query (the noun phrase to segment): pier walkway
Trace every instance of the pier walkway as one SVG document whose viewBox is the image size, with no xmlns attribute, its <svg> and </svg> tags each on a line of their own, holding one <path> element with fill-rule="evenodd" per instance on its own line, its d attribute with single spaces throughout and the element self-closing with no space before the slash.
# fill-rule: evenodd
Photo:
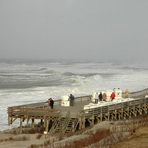
<svg viewBox="0 0 148 148">
<path fill-rule="evenodd" d="M 77 130 L 86 128 L 88 126 L 93 126 L 93 125 L 102 121 L 109 120 L 116 120 L 127 119 L 139 116 L 144 114 L 148 114 L 148 97 L 145 96 L 148 95 L 148 89 L 145 89 L 140 91 L 129 93 L 129 97 L 134 99 L 129 101 L 116 103 L 117 104 L 112 104 L 108 105 L 108 104 L 98 107 L 84 110 L 84 105 L 91 103 L 91 95 L 87 96 L 76 97 L 74 106 L 67 107 L 63 106 L 61 106 L 61 100 L 55 100 L 54 107 L 54 109 L 50 109 L 47 104 L 46 102 L 43 102 L 23 105 L 17 106 L 8 107 L 8 125 L 13 124 L 14 121 L 19 119 L 20 121 L 20 133 L 22 129 L 22 125 L 25 120 L 28 125 L 31 121 L 31 127 L 34 128 L 36 123 L 36 122 L 40 122 L 44 128 L 46 132 L 51 134 L 58 133 L 63 133 L 74 132 Z"/>
</svg>

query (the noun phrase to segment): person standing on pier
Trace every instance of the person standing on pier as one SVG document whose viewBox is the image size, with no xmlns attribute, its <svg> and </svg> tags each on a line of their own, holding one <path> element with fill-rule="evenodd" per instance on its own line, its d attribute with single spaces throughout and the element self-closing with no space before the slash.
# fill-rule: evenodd
<svg viewBox="0 0 148 148">
<path fill-rule="evenodd" d="M 102 91 L 101 93 L 100 91 L 99 97 L 99 101 L 102 101 L 103 99 Z"/>
<path fill-rule="evenodd" d="M 110 97 L 111 97 L 111 101 L 113 101 L 115 98 L 115 92 L 113 91 Z"/>
<path fill-rule="evenodd" d="M 48 106 L 52 109 L 53 109 L 54 101 L 52 98 L 49 98 L 48 101 Z"/>
<path fill-rule="evenodd" d="M 124 93 L 124 97 L 127 98 L 129 98 L 129 92 L 127 88 Z"/>
<path fill-rule="evenodd" d="M 106 93 L 103 93 L 102 97 L 103 101 L 107 101 L 107 97 Z"/>
<path fill-rule="evenodd" d="M 50 99 L 50 105 L 51 109 L 53 109 L 54 101 L 51 97 Z"/>
<path fill-rule="evenodd" d="M 74 102 L 75 98 L 71 93 L 69 97 L 70 102 L 70 106 L 74 106 Z"/>
</svg>

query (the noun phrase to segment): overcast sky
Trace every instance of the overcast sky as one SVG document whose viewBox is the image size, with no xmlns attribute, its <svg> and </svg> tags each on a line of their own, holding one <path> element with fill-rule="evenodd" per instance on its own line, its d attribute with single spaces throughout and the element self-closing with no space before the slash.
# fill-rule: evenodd
<svg viewBox="0 0 148 148">
<path fill-rule="evenodd" d="M 39 59 L 61 58 L 78 59 L 113 60 L 142 60 L 148 61 L 148 0 L 0 0 L 0 58 L 26 58 L 33 59 L 31 58 Z"/>
</svg>

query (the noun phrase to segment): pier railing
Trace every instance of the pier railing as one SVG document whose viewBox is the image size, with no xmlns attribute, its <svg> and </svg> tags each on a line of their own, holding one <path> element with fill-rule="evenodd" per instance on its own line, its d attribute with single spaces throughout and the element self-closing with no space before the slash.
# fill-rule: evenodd
<svg viewBox="0 0 148 148">
<path fill-rule="evenodd" d="M 82 110 L 80 113 L 82 117 L 83 118 L 88 119 L 89 123 L 93 125 L 95 123 L 93 123 L 95 119 L 99 121 L 98 122 L 106 120 L 114 120 L 127 119 L 132 117 L 133 116 L 135 117 L 139 115 L 146 114 L 148 113 L 148 98 L 137 98 L 135 99 L 130 101 L 124 102 L 113 104 L 107 105 L 105 106 L 101 106 L 93 108 Z"/>
<path fill-rule="evenodd" d="M 129 95 L 129 97 L 134 98 L 141 98 L 146 96 L 144 95 L 148 95 L 148 88 L 146 88 L 146 89 L 134 92 L 130 92 Z"/>
<path fill-rule="evenodd" d="M 14 117 L 15 118 L 20 118 L 24 116 L 29 117 L 41 118 L 45 116 L 48 117 L 54 116 L 59 115 L 57 114 L 61 111 L 57 109 L 51 110 L 49 110 L 47 101 L 45 102 L 33 103 L 29 104 L 14 106 L 10 107 L 9 106 L 7 111 L 8 113 L 8 117 L 10 118 Z M 91 98 L 91 96 L 90 95 L 86 96 L 76 97 L 75 101 L 78 103 L 80 102 L 81 103 L 86 100 L 90 100 Z M 61 99 L 57 100 L 54 100 L 54 105 L 57 106 L 61 106 Z"/>
<path fill-rule="evenodd" d="M 46 108 L 37 108 L 39 109 L 33 108 L 27 108 L 23 107 L 19 108 L 18 107 L 14 108 L 15 107 L 11 107 L 8 109 L 8 113 L 10 117 L 14 116 L 18 117 L 18 118 L 22 116 L 23 118 L 24 114 L 26 116 L 34 117 L 37 118 L 37 117 L 39 118 L 45 116 L 54 116 L 59 115 L 57 114 L 61 111 L 57 110 L 53 110 L 55 111 L 49 110 L 48 108 L 44 109 Z"/>
</svg>

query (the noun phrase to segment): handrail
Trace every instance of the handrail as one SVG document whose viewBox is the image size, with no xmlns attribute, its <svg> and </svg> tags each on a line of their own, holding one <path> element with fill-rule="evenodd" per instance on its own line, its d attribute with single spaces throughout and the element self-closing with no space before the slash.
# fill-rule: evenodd
<svg viewBox="0 0 148 148">
<path fill-rule="evenodd" d="M 8 111 L 9 116 L 17 115 L 21 115 L 19 116 L 26 114 L 24 115 L 33 116 L 45 116 L 43 115 L 50 116 L 57 116 L 58 115 L 60 111 L 58 110 L 52 109 L 54 110 L 50 110 L 47 108 L 37 108 L 39 109 L 33 108 L 27 108 L 23 107 L 25 108 L 9 108 Z"/>
</svg>

